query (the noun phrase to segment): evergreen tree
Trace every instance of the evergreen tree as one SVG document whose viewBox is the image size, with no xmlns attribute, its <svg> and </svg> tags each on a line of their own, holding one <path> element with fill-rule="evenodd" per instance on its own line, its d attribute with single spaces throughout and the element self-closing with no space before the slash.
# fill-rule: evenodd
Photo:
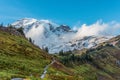
<svg viewBox="0 0 120 80">
<path fill-rule="evenodd" d="M 10 24 L 8 24 L 8 28 L 15 28 Z"/>
<path fill-rule="evenodd" d="M 64 53 L 62 49 L 59 53 L 59 56 L 64 56 Z"/>
<path fill-rule="evenodd" d="M 72 57 L 70 57 L 73 62 L 75 61 L 75 57 L 73 53 L 71 56 Z"/>
<path fill-rule="evenodd" d="M 16 30 L 21 33 L 23 35 L 24 35 L 23 28 L 21 27 Z"/>
<path fill-rule="evenodd" d="M 45 51 L 48 52 L 49 52 L 49 51 L 48 47 L 45 47 Z"/>
<path fill-rule="evenodd" d="M 32 40 L 29 36 L 29 42 L 33 43 L 32 42 Z"/>
<path fill-rule="evenodd" d="M 3 23 L 2 24 L 1 22 L 0 27 L 3 27 Z"/>
</svg>

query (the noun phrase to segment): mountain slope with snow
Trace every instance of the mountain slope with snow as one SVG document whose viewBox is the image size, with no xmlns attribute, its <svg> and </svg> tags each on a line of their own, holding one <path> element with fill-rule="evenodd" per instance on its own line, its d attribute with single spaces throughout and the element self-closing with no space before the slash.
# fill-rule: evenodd
<svg viewBox="0 0 120 80">
<path fill-rule="evenodd" d="M 71 50 L 80 49 L 78 50 L 85 48 L 90 48 L 94 47 L 98 44 L 103 42 L 109 39 L 110 37 L 106 36 L 108 37 L 101 35 L 83 35 L 83 36 L 79 34 L 79 32 L 83 33 L 86 31 L 80 31 L 83 29 L 76 31 L 72 30 L 69 26 L 65 25 L 59 25 L 48 20 L 39 20 L 28 18 L 23 19 L 19 20 L 12 24 L 13 26 L 18 27 L 16 28 L 22 27 L 24 28 L 24 32 L 27 38 L 31 37 L 33 41 L 34 39 L 34 43 L 40 47 L 42 48 L 46 48 L 46 46 L 49 50 L 49 53 L 57 53 L 63 50 L 63 51 L 67 51 Z"/>
</svg>

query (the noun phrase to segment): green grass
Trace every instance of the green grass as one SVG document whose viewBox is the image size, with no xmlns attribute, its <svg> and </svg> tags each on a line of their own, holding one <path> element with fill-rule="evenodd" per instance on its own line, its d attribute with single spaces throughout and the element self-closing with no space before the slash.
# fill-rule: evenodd
<svg viewBox="0 0 120 80">
<path fill-rule="evenodd" d="M 118 80 L 120 79 L 119 75 L 120 77 L 120 69 L 118 65 L 117 66 L 116 61 L 120 59 L 120 50 L 117 48 L 113 46 L 107 44 L 103 46 L 102 45 L 102 44 L 95 49 L 91 50 L 91 49 L 86 51 L 86 53 L 84 53 L 77 51 L 77 53 L 75 52 L 71 53 L 72 54 L 74 53 L 74 57 L 71 58 L 73 59 L 72 61 L 70 57 L 69 59 L 69 55 L 67 56 L 63 56 L 56 55 L 56 57 L 59 56 L 58 57 L 64 65 L 64 62 L 66 66 L 72 68 L 73 72 L 75 72 L 76 77 L 77 76 L 80 76 L 82 80 L 100 80 L 98 79 L 103 80 Z M 68 65 L 70 64 L 71 66 Z M 79 60 L 78 58 L 79 56 Z M 64 60 L 61 60 L 62 59 Z"/>
<path fill-rule="evenodd" d="M 102 77 L 102 78 L 106 78 L 106 80 L 114 80 L 111 76 L 103 71 L 100 70 L 96 68 L 89 64 L 83 64 L 79 66 L 75 66 L 74 69 L 76 74 L 80 75 L 82 80 L 98 80 L 101 75 Z M 103 79 L 101 79 L 101 80 L 102 80 Z"/>
<path fill-rule="evenodd" d="M 36 46 L 30 43 L 28 40 L 21 36 L 12 35 L 6 32 L 0 31 L 0 44 L 3 46 L 0 46 L 0 80 L 10 80 L 12 78 L 18 78 L 16 77 L 24 78 L 30 80 L 40 80 L 40 75 L 43 73 L 45 66 L 51 63 L 52 59 L 51 55 L 50 55 L 44 51 L 40 49 Z M 46 77 L 45 76 L 44 80 L 61 80 L 74 80 L 73 76 L 71 76 L 66 72 L 68 71 L 66 67 L 60 63 L 59 64 L 56 64 L 61 67 L 60 69 L 56 69 L 55 67 L 50 66 L 48 69 L 48 71 Z"/>
<path fill-rule="evenodd" d="M 75 71 L 75 73 L 81 76 L 83 80 L 96 80 L 97 76 L 96 73 L 96 69 L 90 65 L 88 64 L 82 64 L 84 65 L 76 66 L 74 67 Z"/>
<path fill-rule="evenodd" d="M 40 77 L 40 75 L 41 75 L 43 71 L 45 66 L 51 62 L 52 57 L 50 57 L 50 55 L 45 52 L 41 50 L 37 47 L 29 42 L 28 40 L 21 36 L 11 35 L 8 33 L 1 31 L 0 32 L 0 45 L 1 43 L 0 48 L 0 80 L 2 79 L 3 80 L 9 79 L 15 77 L 22 77 L 27 78 L 25 77 L 30 77 L 30 75 L 33 75 L 34 78 Z"/>
<path fill-rule="evenodd" d="M 22 36 L 17 36 L 0 30 L 0 80 L 9 80 L 12 78 L 20 77 L 21 78 L 25 78 L 29 80 L 40 80 L 40 75 L 43 73 L 44 69 L 45 66 L 51 63 L 52 59 L 51 55 L 40 49 L 36 46 L 31 43 L 25 38 Z M 119 59 L 120 59 L 119 54 L 120 54 L 120 50 L 119 50 L 114 47 L 108 46 L 103 46 L 105 47 L 96 48 L 95 50 L 88 52 L 87 51 L 87 50 L 79 52 L 79 50 L 75 56 L 79 56 L 82 57 L 82 53 L 84 55 L 82 59 L 85 61 L 80 62 L 80 59 L 78 62 L 73 60 L 72 64 L 71 65 L 73 66 L 67 67 L 65 66 L 59 62 L 59 59 L 64 58 L 64 57 L 57 55 L 55 55 L 56 60 L 58 60 L 57 62 L 52 65 L 48 68 L 48 71 L 44 80 L 100 80 L 119 80 L 120 72 L 120 68 L 116 65 L 115 61 Z M 88 60 L 90 60 L 91 61 L 87 61 L 87 58 L 85 58 L 86 55 L 90 55 Z M 70 61 L 69 59 L 68 61 Z"/>
</svg>

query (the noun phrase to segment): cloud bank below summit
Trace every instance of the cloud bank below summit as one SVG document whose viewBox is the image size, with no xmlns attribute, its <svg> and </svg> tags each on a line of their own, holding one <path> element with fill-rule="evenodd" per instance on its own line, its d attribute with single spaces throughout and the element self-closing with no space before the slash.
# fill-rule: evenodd
<svg viewBox="0 0 120 80">
<path fill-rule="evenodd" d="M 120 23 L 114 21 L 107 23 L 105 23 L 99 20 L 100 21 L 98 21 L 95 23 L 90 25 L 84 24 L 79 27 L 75 28 L 78 30 L 75 36 L 78 37 L 91 36 L 115 36 L 120 35 Z M 73 29 L 75 29 L 74 26 Z"/>
<path fill-rule="evenodd" d="M 35 44 L 42 48 L 48 47 L 50 53 L 57 53 L 62 50 L 65 51 L 73 50 L 76 49 L 89 48 L 95 46 L 95 45 L 103 42 L 115 36 L 120 35 L 120 23 L 118 22 L 113 21 L 111 22 L 105 23 L 101 21 L 98 21 L 93 24 L 90 25 L 84 24 L 80 26 L 74 27 L 69 31 L 64 31 L 64 27 L 66 29 L 68 29 L 68 26 L 60 27 L 61 26 L 51 21 L 47 20 L 43 20 L 29 19 L 28 18 L 26 19 L 18 20 L 17 22 L 13 23 L 14 26 L 19 27 L 23 26 L 26 37 L 31 37 Z M 90 37 L 84 38 L 87 36 L 92 36 Z M 72 31 L 76 29 L 76 31 Z M 58 28 L 59 26 L 59 30 Z M 86 45 L 83 45 L 84 44 Z"/>
<path fill-rule="evenodd" d="M 84 24 L 83 24 L 80 26 L 77 25 L 77 26 L 72 27 L 72 30 L 77 32 L 75 34 L 71 36 L 70 34 L 69 37 L 73 37 L 74 35 L 74 38 L 88 36 L 115 36 L 120 35 L 120 22 L 113 21 L 106 23 L 105 23 L 101 20 L 99 20 L 94 23 L 90 25 Z M 22 20 L 21 20 L 16 23 L 13 24 L 17 25 L 15 24 L 22 24 L 20 23 L 25 24 L 20 26 L 25 26 L 30 24 L 32 25 L 34 23 L 35 23 L 37 24 L 32 27 L 31 28 L 33 29 L 31 29 L 27 32 L 27 36 L 35 36 L 33 37 L 37 36 L 38 39 L 38 36 L 37 35 L 41 36 L 43 35 L 45 30 L 44 31 L 45 27 L 44 29 L 45 25 L 48 31 L 49 27 L 48 23 L 49 23 L 55 27 L 59 27 L 60 25 L 53 22 L 49 20 L 43 20 L 45 19 L 39 20 L 31 18 L 27 18 Z M 43 23 L 43 24 L 39 24 L 41 23 Z M 65 36 L 66 38 L 68 37 L 66 36 Z M 36 27 L 34 26 L 38 26 Z M 40 23 L 39 22 L 40 20 Z"/>
</svg>

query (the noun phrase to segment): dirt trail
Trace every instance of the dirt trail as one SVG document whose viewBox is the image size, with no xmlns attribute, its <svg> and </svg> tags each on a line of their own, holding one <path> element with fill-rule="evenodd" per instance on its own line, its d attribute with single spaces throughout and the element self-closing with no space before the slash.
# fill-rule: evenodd
<svg viewBox="0 0 120 80">
<path fill-rule="evenodd" d="M 40 77 L 42 80 L 44 78 L 47 72 L 47 70 L 51 64 L 52 65 L 55 61 L 54 59 L 51 63 L 44 68 L 44 72 L 43 73 Z"/>
</svg>

